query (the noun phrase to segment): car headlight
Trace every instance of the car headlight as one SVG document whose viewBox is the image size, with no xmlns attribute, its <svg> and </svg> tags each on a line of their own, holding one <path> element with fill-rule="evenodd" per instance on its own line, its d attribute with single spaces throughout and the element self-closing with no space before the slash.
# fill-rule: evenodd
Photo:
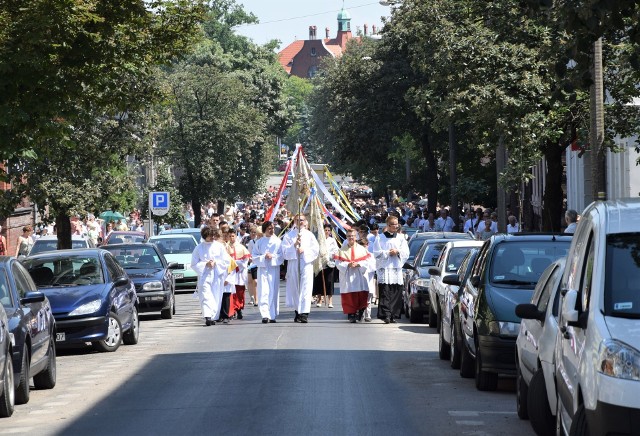
<svg viewBox="0 0 640 436">
<path fill-rule="evenodd" d="M 69 313 L 70 316 L 79 315 L 83 315 L 93 313 L 99 310 L 102 304 L 102 300 L 98 299 L 82 305 L 78 307 Z"/>
<path fill-rule="evenodd" d="M 416 279 L 414 282 L 415 287 L 428 288 L 430 283 L 430 279 L 424 279 L 420 278 L 422 279 Z"/>
<path fill-rule="evenodd" d="M 520 323 L 511 322 L 495 321 L 491 321 L 488 325 L 489 329 L 489 333 L 493 335 L 506 336 L 516 337 L 518 334 Z"/>
<path fill-rule="evenodd" d="M 616 378 L 632 380 L 636 381 L 640 380 L 640 352 L 634 348 L 622 342 L 611 339 L 606 339 L 600 344 L 599 353 L 599 360 L 597 370 L 603 374 Z"/>
<path fill-rule="evenodd" d="M 144 284 L 142 288 L 145 291 L 152 291 L 163 290 L 163 286 L 162 282 L 158 281 L 152 281 L 154 282 L 149 282 Z"/>
</svg>

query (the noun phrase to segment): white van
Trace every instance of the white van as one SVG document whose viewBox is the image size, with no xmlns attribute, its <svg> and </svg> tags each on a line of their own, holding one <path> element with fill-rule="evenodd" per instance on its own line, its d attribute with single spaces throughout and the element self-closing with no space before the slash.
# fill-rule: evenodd
<svg viewBox="0 0 640 436">
<path fill-rule="evenodd" d="M 557 395 L 556 420 L 559 434 L 584 435 L 637 434 L 640 417 L 640 199 L 632 199 L 592 203 L 583 213 L 573 238 L 561 284 L 562 300 L 555 354 Z"/>
</svg>

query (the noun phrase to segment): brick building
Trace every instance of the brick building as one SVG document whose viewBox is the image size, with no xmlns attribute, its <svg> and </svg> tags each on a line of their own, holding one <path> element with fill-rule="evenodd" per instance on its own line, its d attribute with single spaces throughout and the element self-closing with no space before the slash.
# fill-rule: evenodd
<svg viewBox="0 0 640 436">
<path fill-rule="evenodd" d="M 2 230 L 1 234 L 6 238 L 7 244 L 7 253 L 11 255 L 15 254 L 16 248 L 16 243 L 19 236 L 22 236 L 22 228 L 27 225 L 34 225 L 35 211 L 34 206 L 28 199 L 24 199 L 14 210 L 10 216 L 0 216 L 0 225 L 2 225 Z M 0 193 L 1 193 L 9 189 L 11 186 L 4 182 L 0 182 Z"/>
<path fill-rule="evenodd" d="M 318 38 L 316 26 L 309 26 L 309 40 L 296 40 L 279 52 L 279 61 L 288 74 L 297 76 L 303 78 L 310 78 L 315 75 L 320 65 L 323 58 L 328 56 L 335 57 L 339 57 L 345 49 L 348 41 L 354 38 L 360 39 L 360 36 L 353 36 L 351 25 L 351 18 L 349 13 L 343 8 L 338 14 L 337 18 L 338 30 L 335 38 L 330 38 L 330 30 L 327 26 L 325 30 L 325 38 Z M 363 27 L 364 31 L 362 36 L 370 37 L 366 23 Z M 376 37 L 376 26 L 373 26 L 371 36 Z"/>
</svg>

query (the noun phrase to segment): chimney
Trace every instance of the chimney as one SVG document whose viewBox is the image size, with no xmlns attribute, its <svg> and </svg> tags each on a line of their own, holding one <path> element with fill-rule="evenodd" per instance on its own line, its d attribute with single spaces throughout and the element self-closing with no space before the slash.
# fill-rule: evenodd
<svg viewBox="0 0 640 436">
<path fill-rule="evenodd" d="M 317 27 L 315 26 L 309 26 L 309 40 L 315 40 L 316 38 L 316 31 Z"/>
<path fill-rule="evenodd" d="M 329 39 L 330 37 L 330 31 L 329 27 L 326 27 L 325 30 L 326 38 Z"/>
<path fill-rule="evenodd" d="M 363 27 L 364 31 L 364 36 L 368 36 L 368 25 L 365 23 Z"/>
<path fill-rule="evenodd" d="M 375 34 L 373 35 L 377 34 L 377 28 L 375 24 L 373 25 L 372 26 L 372 34 Z"/>
</svg>

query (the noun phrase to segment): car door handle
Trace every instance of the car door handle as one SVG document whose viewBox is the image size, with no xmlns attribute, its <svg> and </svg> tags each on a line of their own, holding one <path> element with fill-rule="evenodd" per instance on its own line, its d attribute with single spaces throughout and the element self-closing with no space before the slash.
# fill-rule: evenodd
<svg viewBox="0 0 640 436">
<path fill-rule="evenodd" d="M 560 331 L 563 335 L 564 339 L 570 339 L 571 337 L 566 327 L 567 326 L 564 326 L 560 328 Z"/>
</svg>

